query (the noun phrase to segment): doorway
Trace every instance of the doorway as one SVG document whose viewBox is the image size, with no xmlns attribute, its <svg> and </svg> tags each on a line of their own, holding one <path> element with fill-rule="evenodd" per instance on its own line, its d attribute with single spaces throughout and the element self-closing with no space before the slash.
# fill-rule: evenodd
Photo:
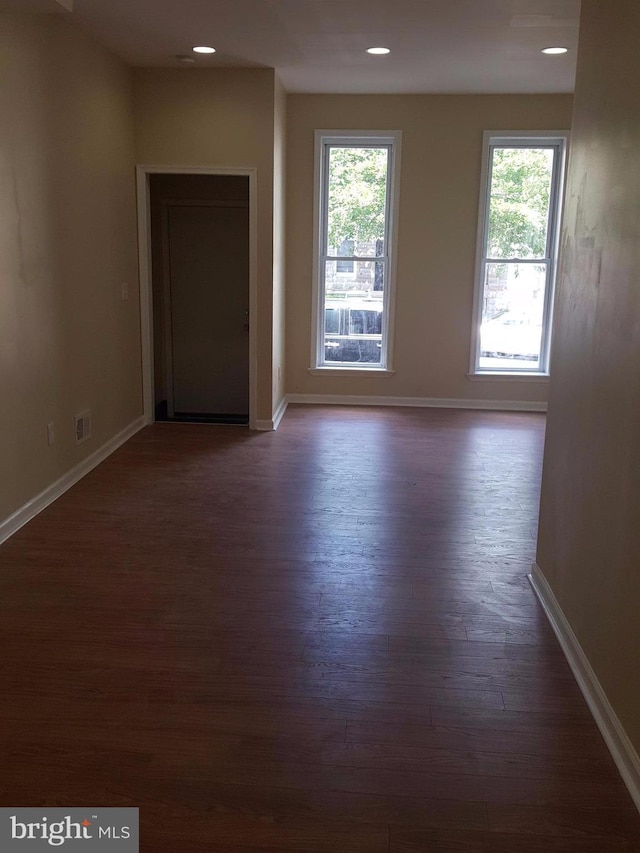
<svg viewBox="0 0 640 853">
<path fill-rule="evenodd" d="M 139 199 L 144 192 L 144 207 L 140 205 L 141 293 L 145 414 L 148 422 L 159 420 L 254 425 L 255 333 L 251 322 L 255 317 L 254 189 L 256 176 L 250 172 L 171 171 L 163 168 L 139 167 Z"/>
</svg>

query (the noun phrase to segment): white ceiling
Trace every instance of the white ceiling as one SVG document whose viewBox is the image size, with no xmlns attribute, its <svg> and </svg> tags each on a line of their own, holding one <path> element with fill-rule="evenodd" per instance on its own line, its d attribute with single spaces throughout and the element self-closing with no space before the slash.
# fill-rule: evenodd
<svg viewBox="0 0 640 853">
<path fill-rule="evenodd" d="M 276 67 L 288 92 L 374 93 L 413 92 L 452 93 L 490 93 L 573 92 L 577 48 L 580 0 L 73 0 L 73 21 L 129 63 L 136 66 L 178 66 L 176 55 L 189 54 L 195 44 L 209 44 L 217 48 L 215 56 L 198 58 L 195 67 Z M 51 9 L 71 0 L 20 0 L 20 5 Z M 539 50 L 549 45 L 564 45 L 571 49 L 565 56 L 544 56 Z M 391 48 L 390 56 L 377 57 L 364 54 L 365 48 L 379 45 Z"/>
</svg>

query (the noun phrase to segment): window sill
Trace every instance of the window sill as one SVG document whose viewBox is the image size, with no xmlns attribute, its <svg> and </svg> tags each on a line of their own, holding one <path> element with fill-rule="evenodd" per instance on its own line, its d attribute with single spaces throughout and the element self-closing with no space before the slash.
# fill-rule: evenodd
<svg viewBox="0 0 640 853">
<path fill-rule="evenodd" d="M 323 366 L 321 367 L 309 368 L 308 371 L 311 375 L 321 376 L 319 375 L 328 376 L 326 375 L 352 377 L 360 375 L 377 376 L 387 376 L 395 374 L 395 370 L 388 369 L 377 367 L 363 367 L 355 368 L 337 367 Z"/>
<path fill-rule="evenodd" d="M 524 381 L 531 382 L 548 383 L 550 378 L 549 374 L 545 373 L 529 372 L 531 373 L 498 371 L 494 372 L 486 371 L 487 372 L 466 373 L 467 380 L 474 381 Z"/>
</svg>

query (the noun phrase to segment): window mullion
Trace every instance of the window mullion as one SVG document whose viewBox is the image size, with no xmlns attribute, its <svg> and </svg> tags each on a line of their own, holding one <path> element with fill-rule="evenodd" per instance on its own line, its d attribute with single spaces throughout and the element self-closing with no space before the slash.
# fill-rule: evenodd
<svg viewBox="0 0 640 853">
<path fill-rule="evenodd" d="M 385 256 L 367 256 L 345 255 L 326 255 L 322 256 L 324 262 L 333 261 L 352 261 L 366 263 L 387 263 L 389 257 Z"/>
<path fill-rule="evenodd" d="M 547 264 L 552 261 L 552 257 L 526 258 L 506 258 L 484 257 L 482 262 L 487 263 L 500 264 L 504 263 L 517 264 Z"/>
</svg>

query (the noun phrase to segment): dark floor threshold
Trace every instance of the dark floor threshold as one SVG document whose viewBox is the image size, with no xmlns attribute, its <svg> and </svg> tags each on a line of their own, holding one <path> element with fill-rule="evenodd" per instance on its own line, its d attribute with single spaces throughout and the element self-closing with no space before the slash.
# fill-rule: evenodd
<svg viewBox="0 0 640 853">
<path fill-rule="evenodd" d="M 213 414 L 209 415 L 205 414 L 179 413 L 175 413 L 172 417 L 165 415 L 164 417 L 156 418 L 157 421 L 180 423 L 200 423 L 215 424 L 238 425 L 248 425 L 249 421 L 248 415 L 222 414 Z"/>
<path fill-rule="evenodd" d="M 155 406 L 155 421 L 166 422 L 201 423 L 216 424 L 239 425 L 247 426 L 249 422 L 249 414 L 205 413 L 175 412 L 173 416 L 169 416 L 167 410 L 167 401 L 163 400 Z"/>
</svg>

